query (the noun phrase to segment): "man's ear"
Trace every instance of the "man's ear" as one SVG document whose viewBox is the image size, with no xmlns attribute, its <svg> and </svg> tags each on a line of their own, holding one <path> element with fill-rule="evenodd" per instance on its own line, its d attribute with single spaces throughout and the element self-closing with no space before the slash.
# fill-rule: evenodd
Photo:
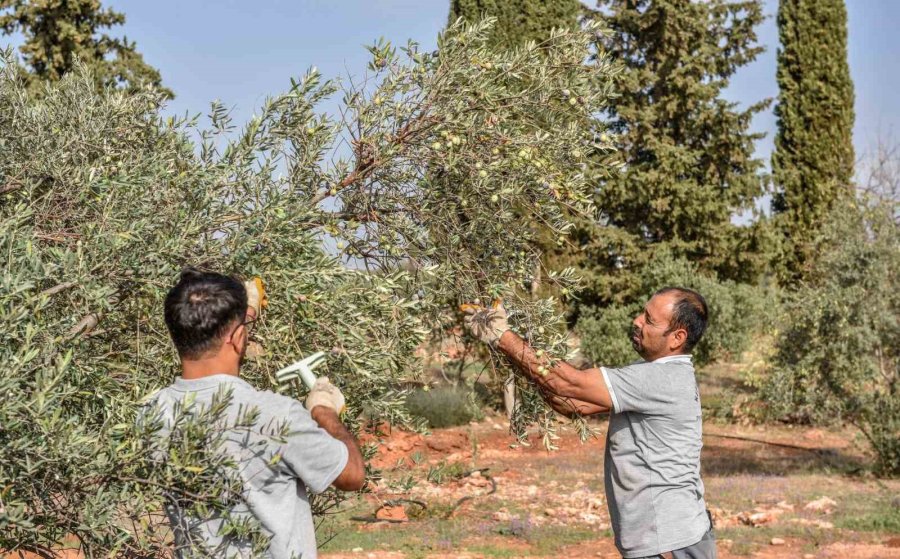
<svg viewBox="0 0 900 559">
<path fill-rule="evenodd" d="M 671 333 L 670 344 L 670 350 L 674 350 L 679 348 L 683 348 L 686 343 L 687 337 L 687 333 L 686 329 L 682 328 L 678 328 Z"/>
<path fill-rule="evenodd" d="M 245 344 L 246 342 L 244 334 L 246 327 L 242 324 L 233 330 L 231 336 L 223 342 L 230 346 L 235 353 L 240 354 L 243 348 L 241 344 L 243 339 Z"/>
</svg>

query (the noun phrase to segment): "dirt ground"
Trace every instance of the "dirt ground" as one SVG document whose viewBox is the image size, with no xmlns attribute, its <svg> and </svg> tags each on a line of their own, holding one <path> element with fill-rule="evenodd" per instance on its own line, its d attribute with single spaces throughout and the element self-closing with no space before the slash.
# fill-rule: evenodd
<svg viewBox="0 0 900 559">
<path fill-rule="evenodd" d="M 374 464 L 384 473 L 370 494 L 330 521 L 334 537 L 323 547 L 322 559 L 368 559 L 532 557 L 616 558 L 602 481 L 605 422 L 596 424 L 602 435 L 582 444 L 572 430 L 562 426 L 557 451 L 547 452 L 537 440 L 530 447 L 516 444 L 502 418 L 494 417 L 467 426 L 437 430 L 427 436 L 395 430 L 366 438 L 379 450 Z M 708 504 L 716 519 L 720 558 L 900 558 L 900 480 L 875 480 L 863 473 L 864 448 L 852 432 L 781 426 L 747 427 L 707 422 L 702 463 Z"/>
<path fill-rule="evenodd" d="M 375 559 L 602 558 L 617 559 L 602 482 L 606 420 L 595 423 L 599 436 L 582 444 L 573 430 L 561 422 L 557 450 L 548 453 L 537 439 L 528 447 L 515 442 L 503 417 L 492 416 L 477 422 L 424 435 L 393 429 L 364 435 L 364 441 L 376 451 L 373 464 L 383 475 L 371 484 L 371 492 L 343 506 L 341 512 L 327 518 L 319 534 L 320 542 L 330 534 L 319 555 L 323 559 Z M 707 503 L 715 517 L 719 556 L 724 559 L 747 558 L 900 559 L 900 480 L 878 480 L 868 474 L 866 446 L 855 431 L 774 425 L 756 426 L 717 421 L 714 410 L 704 424 L 702 471 Z M 736 387 L 738 367 L 729 365 L 699 374 L 704 409 L 715 409 L 722 393 Z M 73 550 L 69 556 L 75 559 L 82 556 Z"/>
</svg>

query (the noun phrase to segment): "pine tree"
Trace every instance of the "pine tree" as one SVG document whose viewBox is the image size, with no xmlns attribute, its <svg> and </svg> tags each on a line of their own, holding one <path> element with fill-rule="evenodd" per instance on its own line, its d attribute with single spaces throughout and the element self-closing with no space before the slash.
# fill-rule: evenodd
<svg viewBox="0 0 900 559">
<path fill-rule="evenodd" d="M 492 33 L 492 43 L 506 48 L 511 48 L 531 40 L 539 42 L 545 40 L 554 27 L 575 27 L 582 6 L 578 0 L 451 0 L 449 20 L 450 24 L 460 17 L 468 21 L 475 21 L 487 15 L 498 18 Z"/>
<path fill-rule="evenodd" d="M 129 42 L 127 37 L 115 38 L 99 31 L 125 23 L 124 14 L 102 6 L 100 0 L 45 0 L 38 2 L 23 0 L 0 0 L 0 31 L 6 35 L 19 32 L 25 37 L 20 51 L 28 71 L 23 77 L 33 92 L 44 82 L 55 82 L 72 69 L 77 59 L 90 66 L 98 88 L 113 87 L 133 90 L 149 84 L 161 89 L 169 99 L 175 96 L 170 90 L 161 87 L 161 77 L 158 70 L 145 63 L 134 42 Z"/>
<path fill-rule="evenodd" d="M 753 61 L 764 48 L 757 45 L 756 27 L 764 18 L 760 1 L 713 0 L 702 2 L 687 0 L 600 0 L 594 17 L 602 19 L 609 32 L 598 39 L 598 50 L 606 53 L 623 68 L 618 77 L 618 97 L 613 100 L 605 120 L 610 132 L 599 137 L 601 147 L 617 150 L 622 170 L 610 176 L 598 176 L 597 205 L 603 214 L 600 227 L 583 227 L 578 233 L 577 247 L 558 256 L 584 262 L 587 282 L 583 303 L 624 302 L 634 295 L 635 277 L 660 248 L 696 263 L 701 271 L 717 273 L 724 278 L 747 280 L 757 275 L 765 259 L 760 255 L 764 228 L 759 222 L 749 227 L 732 223 L 735 214 L 749 209 L 764 192 L 760 160 L 754 157 L 754 142 L 762 136 L 749 130 L 753 116 L 769 104 L 766 100 L 743 109 L 722 97 L 732 75 L 741 67 Z"/>
<path fill-rule="evenodd" d="M 847 59 L 847 13 L 843 0 L 780 0 L 778 22 L 781 47 L 778 53 L 777 79 L 780 91 L 775 111 L 778 119 L 778 128 L 772 162 L 774 181 L 779 190 L 773 201 L 773 209 L 780 214 L 789 249 L 785 257 L 786 274 L 795 278 L 802 277 L 810 245 L 820 226 L 820 222 L 843 192 L 848 192 L 853 173 L 854 155 L 852 132 L 854 121 L 854 92 Z"/>
</svg>

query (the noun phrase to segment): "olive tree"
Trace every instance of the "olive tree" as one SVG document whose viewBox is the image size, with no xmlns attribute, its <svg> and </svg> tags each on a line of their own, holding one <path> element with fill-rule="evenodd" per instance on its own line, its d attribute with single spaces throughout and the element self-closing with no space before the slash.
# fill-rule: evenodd
<svg viewBox="0 0 900 559">
<path fill-rule="evenodd" d="M 513 311 L 512 326 L 540 347 L 562 355 L 565 337 L 551 300 L 534 301 L 520 290 L 539 255 L 529 249 L 535 222 L 564 242 L 572 216 L 594 212 L 583 163 L 595 147 L 591 117 L 608 99 L 610 67 L 603 61 L 585 64 L 594 29 L 557 31 L 544 42 L 497 54 L 484 46 L 491 21 L 450 26 L 434 52 L 377 43 L 365 80 L 347 84 L 324 80 L 314 68 L 293 82 L 288 92 L 270 98 L 249 122 L 238 130 L 222 107 L 214 104 L 207 120 L 164 117 L 162 91 L 97 91 L 89 70 L 82 67 L 34 97 L 16 80 L 17 68 L 7 52 L 0 73 L 0 247 L 7 259 L 0 279 L 0 445 L 0 549 L 29 551 L 48 556 L 71 538 L 89 555 L 148 556 L 171 545 L 161 511 L 170 506 L 189 506 L 192 513 L 227 515 L 240 490 L 226 473 L 235 466 L 215 450 L 228 429 L 260 429 L 252 413 L 226 418 L 228 393 L 207 410 L 183 410 L 167 443 L 156 436 L 161 427 L 152 412 L 135 421 L 143 400 L 178 374 L 177 360 L 162 319 L 162 300 L 183 267 L 194 266 L 264 279 L 271 299 L 257 330 L 257 353 L 241 372 L 255 386 L 302 398 L 300 387 L 277 387 L 272 372 L 301 356 L 320 350 L 328 351 L 327 373 L 347 394 L 351 427 L 364 419 L 404 423 L 401 382 L 420 373 L 414 351 L 449 324 L 459 302 L 503 297 Z M 526 399 L 514 424 L 520 436 L 531 423 L 552 429 L 552 414 L 524 383 Z M 343 93 L 340 114 L 330 116 L 318 108 L 325 98 Z M 259 533 L 251 522 L 233 518 L 228 528 L 235 534 Z M 319 513 L 338 502 L 333 494 L 317 502 Z M 265 426 L 270 437 L 283 437 L 283 426 Z M 575 280 L 568 270 L 555 278 L 564 286 Z"/>
</svg>

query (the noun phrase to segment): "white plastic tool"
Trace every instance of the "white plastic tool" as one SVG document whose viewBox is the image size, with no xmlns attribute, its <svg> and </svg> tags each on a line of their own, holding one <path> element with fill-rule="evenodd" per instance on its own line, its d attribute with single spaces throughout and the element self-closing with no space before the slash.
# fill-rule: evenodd
<svg viewBox="0 0 900 559">
<path fill-rule="evenodd" d="M 282 385 L 286 384 L 295 379 L 300 379 L 307 388 L 311 390 L 317 379 L 312 370 L 325 362 L 325 352 L 318 352 L 276 372 L 275 377 L 278 383 Z"/>
</svg>

